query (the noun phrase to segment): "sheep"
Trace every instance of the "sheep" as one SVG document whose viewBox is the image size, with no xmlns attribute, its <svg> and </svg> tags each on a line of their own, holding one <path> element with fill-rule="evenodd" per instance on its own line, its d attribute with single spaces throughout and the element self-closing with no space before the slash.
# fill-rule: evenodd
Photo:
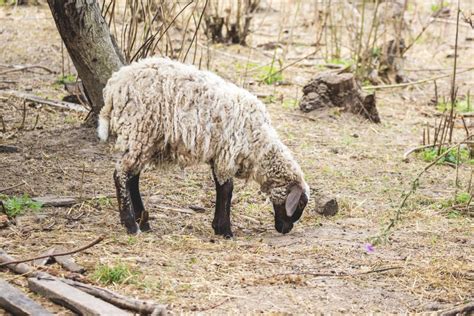
<svg viewBox="0 0 474 316">
<path fill-rule="evenodd" d="M 114 176 L 121 222 L 131 234 L 149 230 L 148 215 L 144 208 L 139 191 L 139 175 L 144 167 L 151 164 L 161 166 L 167 163 L 175 163 L 182 167 L 198 163 L 208 163 L 211 167 L 216 190 L 215 214 L 212 224 L 215 234 L 229 238 L 233 237 L 230 219 L 230 211 L 234 177 L 257 181 L 261 190 L 269 196 L 274 208 L 275 228 L 278 232 L 285 234 L 291 231 L 294 223 L 298 221 L 309 199 L 309 189 L 301 169 L 289 150 L 280 140 L 270 121 L 264 104 L 248 91 L 226 81 L 213 73 L 165 58 L 151 57 L 125 66 L 112 75 L 103 91 L 104 105 L 99 115 L 98 136 L 103 141 L 107 140 L 110 132 L 116 135 L 115 149 L 122 155 L 116 164 Z"/>
</svg>

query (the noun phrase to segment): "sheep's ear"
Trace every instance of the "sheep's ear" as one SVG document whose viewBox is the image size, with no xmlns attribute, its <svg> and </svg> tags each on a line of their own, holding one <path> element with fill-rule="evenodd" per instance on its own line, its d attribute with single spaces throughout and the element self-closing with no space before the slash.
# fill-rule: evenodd
<svg viewBox="0 0 474 316">
<path fill-rule="evenodd" d="M 294 185 L 291 189 L 291 190 L 287 197 L 285 205 L 286 213 L 288 217 L 292 217 L 294 214 L 298 205 L 302 192 L 303 194 L 303 189 L 299 186 L 298 185 Z"/>
</svg>

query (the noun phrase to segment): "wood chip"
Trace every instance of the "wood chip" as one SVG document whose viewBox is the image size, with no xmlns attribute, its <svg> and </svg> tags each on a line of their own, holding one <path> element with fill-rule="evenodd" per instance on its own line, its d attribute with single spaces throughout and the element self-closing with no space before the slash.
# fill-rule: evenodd
<svg viewBox="0 0 474 316">
<path fill-rule="evenodd" d="M 0 307 L 13 314 L 14 315 L 37 315 L 39 316 L 54 315 L 45 309 L 40 305 L 28 297 L 21 291 L 13 286 L 12 286 L 5 281 L 0 279 Z"/>
<path fill-rule="evenodd" d="M 82 315 L 102 315 L 107 316 L 112 315 L 116 316 L 127 315 L 131 315 L 131 314 L 110 304 L 66 284 L 53 278 L 52 279 L 46 278 L 29 278 L 28 281 L 29 288 L 33 291 L 48 298 L 52 301 L 56 303 L 64 306 Z"/>
</svg>

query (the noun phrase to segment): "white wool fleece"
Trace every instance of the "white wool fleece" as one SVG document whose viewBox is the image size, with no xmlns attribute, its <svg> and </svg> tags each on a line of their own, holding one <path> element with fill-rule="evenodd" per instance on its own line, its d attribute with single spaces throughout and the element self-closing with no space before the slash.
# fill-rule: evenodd
<svg viewBox="0 0 474 316">
<path fill-rule="evenodd" d="M 146 58 L 122 68 L 110 78 L 104 90 L 104 106 L 100 113 L 98 132 L 100 138 L 106 141 L 109 131 L 117 135 L 116 148 L 124 154 L 120 167 L 130 170 L 140 170 L 147 164 L 152 163 L 175 162 L 182 166 L 198 163 L 210 163 L 214 169 L 218 181 L 222 184 L 233 176 L 255 180 L 262 186 L 262 190 L 273 195 L 271 191 L 277 188 L 282 188 L 292 184 L 299 184 L 309 197 L 309 189 L 299 166 L 286 146 L 280 141 L 276 132 L 271 125 L 269 116 L 263 103 L 247 91 L 229 82 L 210 72 L 164 58 Z"/>
</svg>

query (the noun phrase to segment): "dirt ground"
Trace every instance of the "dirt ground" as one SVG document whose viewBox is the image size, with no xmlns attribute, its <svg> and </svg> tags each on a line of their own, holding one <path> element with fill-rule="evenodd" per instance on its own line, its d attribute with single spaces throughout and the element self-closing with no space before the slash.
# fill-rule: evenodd
<svg viewBox="0 0 474 316">
<path fill-rule="evenodd" d="M 354 115 L 330 109 L 304 114 L 286 104 L 285 99 L 301 97 L 301 86 L 317 72 L 317 59 L 309 59 L 284 71 L 285 85 L 271 87 L 238 75 L 243 56 L 264 65 L 270 58 L 251 47 L 277 39 L 272 33 L 272 15 L 281 16 L 279 10 L 267 15 L 257 14 L 260 28 L 252 37 L 250 47 L 216 45 L 212 47 L 212 70 L 246 87 L 259 96 L 275 96 L 267 105 L 274 125 L 301 165 L 312 191 L 338 199 L 340 210 L 336 216 L 325 219 L 315 212 L 315 201 L 311 200 L 302 219 L 288 236 L 274 231 L 271 205 L 255 184 L 235 181 L 232 217 L 235 238 L 228 241 L 215 236 L 211 227 L 215 191 L 209 167 L 200 166 L 184 169 L 148 170 L 141 180 L 145 204 L 151 214 L 152 232 L 129 237 L 119 222 L 112 178 L 114 155 L 111 144 L 99 144 L 93 129 L 81 126 L 86 114 L 26 102 L 25 113 L 22 99 L 8 97 L 4 92 L 19 91 L 59 100 L 66 92 L 55 82 L 61 74 L 61 43 L 47 5 L 0 9 L 0 112 L 5 124 L 5 132 L 0 128 L 0 145 L 16 146 L 17 152 L 0 152 L 0 189 L 18 185 L 1 193 L 11 196 L 27 194 L 32 197 L 48 195 L 92 197 L 107 195 L 113 198 L 92 199 L 69 208 L 46 208 L 17 217 L 16 224 L 0 230 L 0 246 L 11 255 L 23 259 L 55 245 L 70 249 L 86 244 L 104 233 L 105 241 L 73 257 L 87 269 L 87 279 L 100 285 L 93 273 L 101 265 L 126 264 L 134 276 L 124 283 L 107 286 L 120 293 L 167 304 L 172 313 L 297 313 L 401 313 L 439 310 L 474 300 L 474 227 L 472 217 L 452 212 L 438 205 L 452 198 L 455 188 L 456 170 L 446 165 L 434 166 L 422 179 L 419 189 L 411 198 L 388 242 L 367 250 L 368 238 L 376 236 L 392 217 L 411 181 L 427 164 L 414 154 L 407 163 L 402 161 L 403 152 L 421 143 L 423 125 L 435 122 L 436 110 L 428 105 L 434 93 L 432 83 L 400 89 L 385 89 L 377 92 L 377 105 L 383 123 L 374 124 Z M 446 56 L 452 51 L 454 24 L 436 22 L 408 54 L 406 69 L 410 81 L 450 73 L 453 59 Z M 474 37 L 474 30 L 464 26 L 460 30 L 459 69 L 473 67 L 474 42 L 465 39 Z M 18 285 L 53 311 L 64 315 L 70 313 L 28 292 L 25 278 L 0 269 L 0 277 Z M 473 72 L 458 75 L 459 96 L 474 87 Z M 51 73 L 38 69 L 1 74 L 9 65 L 44 65 L 56 73 Z M 164 209 L 162 205 L 179 208 L 195 205 L 205 208 L 205 212 L 192 215 Z M 303 56 L 314 48 L 300 44 L 289 47 L 288 60 Z M 471 171 L 470 165 L 461 165 L 458 171 L 462 187 L 466 187 Z M 294 32 L 299 42 L 309 42 L 303 19 Z M 441 94 L 449 93 L 449 77 L 437 82 Z M 460 125 L 455 128 L 455 138 L 463 138 L 464 128 Z M 24 116 L 25 128 L 19 129 Z"/>
</svg>

